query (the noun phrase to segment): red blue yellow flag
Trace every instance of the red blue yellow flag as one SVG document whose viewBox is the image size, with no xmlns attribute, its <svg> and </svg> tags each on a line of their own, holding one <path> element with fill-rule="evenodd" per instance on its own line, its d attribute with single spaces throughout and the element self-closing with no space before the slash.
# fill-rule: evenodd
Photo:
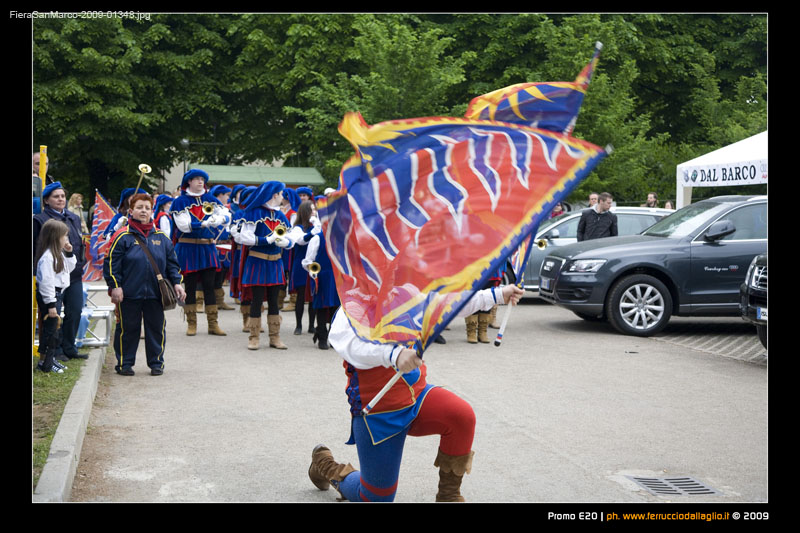
<svg viewBox="0 0 800 533">
<path fill-rule="evenodd" d="M 571 119 L 559 122 L 555 130 L 532 127 L 525 119 L 516 123 L 468 116 L 464 118 L 436 117 L 390 121 L 368 126 L 359 113 L 347 113 L 338 129 L 353 144 L 357 153 L 341 168 L 339 189 L 317 203 L 342 307 L 357 335 L 370 342 L 428 346 L 477 290 L 483 287 L 549 214 L 553 207 L 575 188 L 607 153 L 601 148 L 568 135 L 578 108 Z M 528 117 L 534 116 L 533 107 L 523 106 Z"/>
<path fill-rule="evenodd" d="M 99 191 L 96 191 L 96 195 L 91 234 L 89 240 L 89 244 L 86 248 L 86 262 L 84 266 L 83 281 L 90 282 L 98 281 L 103 279 L 103 262 L 111 239 L 107 240 L 103 239 L 103 234 L 114 215 L 115 211 Z"/>
</svg>

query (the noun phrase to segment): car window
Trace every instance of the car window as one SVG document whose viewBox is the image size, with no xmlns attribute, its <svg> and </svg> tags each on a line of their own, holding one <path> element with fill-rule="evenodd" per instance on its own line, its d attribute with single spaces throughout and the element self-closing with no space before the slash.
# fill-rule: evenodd
<svg viewBox="0 0 800 533">
<path fill-rule="evenodd" d="M 758 239 L 767 239 L 767 206 L 764 202 L 760 204 L 750 205 L 732 211 L 719 220 L 728 220 L 732 222 L 736 229 L 734 233 L 723 238 L 724 241 Z"/>
<path fill-rule="evenodd" d="M 550 230 L 554 229 L 558 230 L 559 234 L 559 238 L 577 238 L 577 228 L 581 217 L 575 217 L 561 224 L 553 225 Z"/>
<path fill-rule="evenodd" d="M 635 235 L 640 233 L 655 223 L 660 217 L 654 215 L 618 214 L 618 235 Z"/>
</svg>

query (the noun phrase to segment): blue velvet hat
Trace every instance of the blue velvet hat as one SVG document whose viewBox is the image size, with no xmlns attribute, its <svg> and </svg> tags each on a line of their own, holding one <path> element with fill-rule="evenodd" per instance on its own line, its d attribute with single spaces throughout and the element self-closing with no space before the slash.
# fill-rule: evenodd
<svg viewBox="0 0 800 533">
<path fill-rule="evenodd" d="M 164 204 L 173 201 L 174 199 L 173 197 L 167 194 L 162 194 L 157 197 L 155 202 L 154 211 L 157 213 Z"/>
<path fill-rule="evenodd" d="M 248 201 L 250 197 L 257 188 L 258 187 L 252 186 L 246 186 L 242 192 L 241 192 L 239 201 L 239 205 L 241 209 L 245 209 L 249 205 Z"/>
<path fill-rule="evenodd" d="M 209 175 L 204 171 L 200 169 L 191 169 L 184 174 L 181 183 L 181 188 L 184 189 L 188 186 L 188 182 L 192 179 L 199 176 L 203 178 L 205 183 L 207 183 L 209 179 Z"/>
<path fill-rule="evenodd" d="M 228 187 L 222 184 L 219 184 L 212 187 L 209 192 L 215 197 L 221 194 L 223 194 L 231 192 L 233 190 Z"/>
<path fill-rule="evenodd" d="M 282 192 L 285 186 L 282 182 L 274 181 L 267 181 L 258 187 L 250 196 L 247 203 L 249 207 L 257 207 L 265 204 L 272 198 L 274 194 Z"/>
<path fill-rule="evenodd" d="M 292 210 L 296 211 L 300 205 L 301 201 L 296 191 L 288 187 L 283 190 L 283 195 L 289 202 Z"/>
<path fill-rule="evenodd" d="M 296 189 L 296 193 L 299 194 L 307 194 L 311 200 L 315 196 L 313 195 L 313 191 L 310 187 L 306 186 L 302 186 L 304 187 L 299 187 Z"/>
<path fill-rule="evenodd" d="M 133 188 L 127 188 L 122 191 L 119 202 L 117 208 L 118 212 L 121 209 L 125 200 L 133 195 L 138 193 L 147 194 L 147 192 L 141 188 L 137 189 Z"/>
<path fill-rule="evenodd" d="M 47 198 L 53 191 L 59 189 L 63 189 L 62 183 L 58 182 L 54 182 L 49 184 L 44 188 L 42 192 L 42 196 L 43 200 Z"/>
<path fill-rule="evenodd" d="M 235 203 L 236 196 L 238 192 L 246 188 L 246 186 L 242 184 L 237 184 L 232 188 L 231 195 L 231 201 Z"/>
</svg>

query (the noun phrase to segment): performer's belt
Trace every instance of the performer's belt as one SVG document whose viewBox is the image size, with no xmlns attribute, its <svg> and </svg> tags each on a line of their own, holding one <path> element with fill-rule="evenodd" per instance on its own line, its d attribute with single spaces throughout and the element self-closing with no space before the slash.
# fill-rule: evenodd
<svg viewBox="0 0 800 533">
<path fill-rule="evenodd" d="M 178 239 L 178 243 L 201 244 L 212 244 L 215 242 L 211 239 L 204 238 L 200 239 L 196 238 L 188 238 L 182 237 Z"/>
<path fill-rule="evenodd" d="M 231 240 L 230 239 L 226 239 L 224 240 L 219 240 L 218 239 L 217 244 L 231 244 Z"/>
<path fill-rule="evenodd" d="M 251 256 L 272 261 L 276 261 L 282 259 L 282 254 L 278 253 L 279 254 L 267 254 L 255 251 L 250 251 L 247 256 Z"/>
</svg>

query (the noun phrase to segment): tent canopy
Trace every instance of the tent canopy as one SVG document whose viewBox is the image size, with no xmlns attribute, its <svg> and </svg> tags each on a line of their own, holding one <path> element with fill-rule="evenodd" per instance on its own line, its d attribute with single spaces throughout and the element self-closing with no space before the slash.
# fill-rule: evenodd
<svg viewBox="0 0 800 533">
<path fill-rule="evenodd" d="M 767 184 L 768 132 L 766 131 L 724 147 L 678 165 L 676 174 L 677 184 L 677 201 L 676 208 L 680 208 L 690 203 L 692 188 L 704 186 L 726 186 Z"/>
<path fill-rule="evenodd" d="M 206 171 L 209 175 L 209 185 L 223 184 L 228 185 L 240 184 L 249 185 L 260 185 L 267 181 L 279 181 L 291 187 L 300 186 L 320 186 L 326 184 L 320 173 L 314 167 L 288 167 L 254 166 L 201 165 L 196 166 Z"/>
</svg>

